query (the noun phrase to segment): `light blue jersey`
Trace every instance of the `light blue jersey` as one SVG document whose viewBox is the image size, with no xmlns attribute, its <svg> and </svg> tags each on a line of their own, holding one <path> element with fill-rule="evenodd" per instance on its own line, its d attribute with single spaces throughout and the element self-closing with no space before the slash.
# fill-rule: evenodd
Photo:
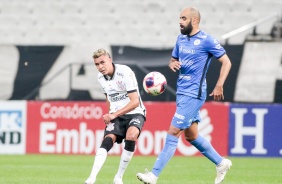
<svg viewBox="0 0 282 184">
<path fill-rule="evenodd" d="M 225 50 L 214 37 L 202 31 L 200 31 L 192 36 L 183 35 L 181 34 L 178 36 L 176 44 L 172 52 L 172 57 L 176 59 L 181 62 L 181 68 L 179 72 L 179 76 L 177 82 L 177 95 L 185 95 L 204 100 L 206 99 L 207 93 L 206 75 L 212 56 L 216 57 L 218 59 L 226 53 Z"/>
</svg>

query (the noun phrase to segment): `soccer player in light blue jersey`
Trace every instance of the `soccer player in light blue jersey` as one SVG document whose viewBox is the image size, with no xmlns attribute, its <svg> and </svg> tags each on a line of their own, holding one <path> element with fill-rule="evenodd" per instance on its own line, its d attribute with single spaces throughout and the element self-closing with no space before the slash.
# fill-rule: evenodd
<svg viewBox="0 0 282 184">
<path fill-rule="evenodd" d="M 180 15 L 180 29 L 181 33 L 178 37 L 174 48 L 172 52 L 172 57 L 169 63 L 169 68 L 174 72 L 179 71 L 179 76 L 177 82 L 176 102 L 177 106 L 176 111 L 172 119 L 171 124 L 168 130 L 164 147 L 156 160 L 151 172 L 141 173 L 137 173 L 137 178 L 145 184 L 155 184 L 162 170 L 174 154 L 177 147 L 179 137 L 183 131 L 184 132 L 186 140 L 194 146 L 207 158 L 216 165 L 217 174 L 215 180 L 215 184 L 221 183 L 232 164 L 230 160 L 226 159 L 219 155 L 208 140 L 198 134 L 198 123 L 200 122 L 199 111 L 206 99 L 207 94 L 206 75 L 212 56 L 216 57 L 221 64 L 222 64 L 219 77 L 215 87 L 209 96 L 213 96 L 214 100 L 219 101 L 224 99 L 223 90 L 223 86 L 231 67 L 231 63 L 223 47 L 219 44 L 217 40 L 210 35 L 199 29 L 200 17 L 200 12 L 195 8 L 190 7 L 184 9 Z"/>
</svg>

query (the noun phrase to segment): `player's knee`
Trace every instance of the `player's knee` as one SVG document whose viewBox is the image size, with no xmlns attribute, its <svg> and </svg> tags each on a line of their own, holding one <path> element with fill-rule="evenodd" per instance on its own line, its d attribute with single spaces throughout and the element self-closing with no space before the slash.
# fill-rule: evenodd
<svg viewBox="0 0 282 184">
<path fill-rule="evenodd" d="M 140 131 L 137 127 L 132 126 L 130 127 L 129 128 L 126 133 L 126 137 L 125 140 L 137 141 Z"/>
<path fill-rule="evenodd" d="M 105 137 L 100 147 L 106 149 L 108 153 L 108 151 L 113 147 L 113 139 L 110 137 Z"/>
<path fill-rule="evenodd" d="M 138 136 L 134 134 L 129 134 L 131 135 L 126 135 L 126 140 L 135 141 L 136 141 Z"/>
<path fill-rule="evenodd" d="M 197 137 L 196 137 L 193 135 L 185 135 L 185 137 L 186 141 L 190 142 L 194 141 Z"/>
<path fill-rule="evenodd" d="M 124 149 L 131 152 L 134 152 L 135 148 L 135 143 L 137 142 L 130 140 L 125 140 L 125 145 Z"/>
<path fill-rule="evenodd" d="M 176 137 L 179 137 L 181 133 L 181 130 L 177 129 L 169 129 L 167 133 Z"/>
</svg>

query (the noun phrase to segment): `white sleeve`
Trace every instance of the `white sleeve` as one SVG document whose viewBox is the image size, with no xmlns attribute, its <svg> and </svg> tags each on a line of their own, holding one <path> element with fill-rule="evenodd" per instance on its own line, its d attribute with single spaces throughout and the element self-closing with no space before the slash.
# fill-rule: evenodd
<svg viewBox="0 0 282 184">
<path fill-rule="evenodd" d="M 99 84 L 101 88 L 102 93 L 106 94 L 107 92 L 105 90 L 103 84 L 102 86 L 102 81 L 100 79 L 101 76 L 98 75 L 97 78 Z"/>
<path fill-rule="evenodd" d="M 137 90 L 138 86 L 135 74 L 134 73 L 129 67 L 127 67 L 125 72 L 126 76 L 125 74 L 125 79 L 126 91 L 130 91 Z"/>
</svg>

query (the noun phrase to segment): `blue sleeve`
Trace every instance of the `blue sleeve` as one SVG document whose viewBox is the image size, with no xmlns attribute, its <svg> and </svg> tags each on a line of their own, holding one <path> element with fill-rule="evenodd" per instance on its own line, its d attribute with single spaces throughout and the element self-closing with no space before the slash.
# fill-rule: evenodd
<svg viewBox="0 0 282 184">
<path fill-rule="evenodd" d="M 220 44 L 217 39 L 213 38 L 212 36 L 208 36 L 208 38 L 206 40 L 206 45 L 205 43 L 207 51 L 212 54 L 212 55 L 218 59 L 223 56 L 226 52 L 225 50 Z"/>
<path fill-rule="evenodd" d="M 177 40 L 175 46 L 173 49 L 172 54 L 172 58 L 177 59 L 178 61 L 179 57 L 179 48 L 178 43 L 179 37 L 178 35 Z"/>
</svg>

